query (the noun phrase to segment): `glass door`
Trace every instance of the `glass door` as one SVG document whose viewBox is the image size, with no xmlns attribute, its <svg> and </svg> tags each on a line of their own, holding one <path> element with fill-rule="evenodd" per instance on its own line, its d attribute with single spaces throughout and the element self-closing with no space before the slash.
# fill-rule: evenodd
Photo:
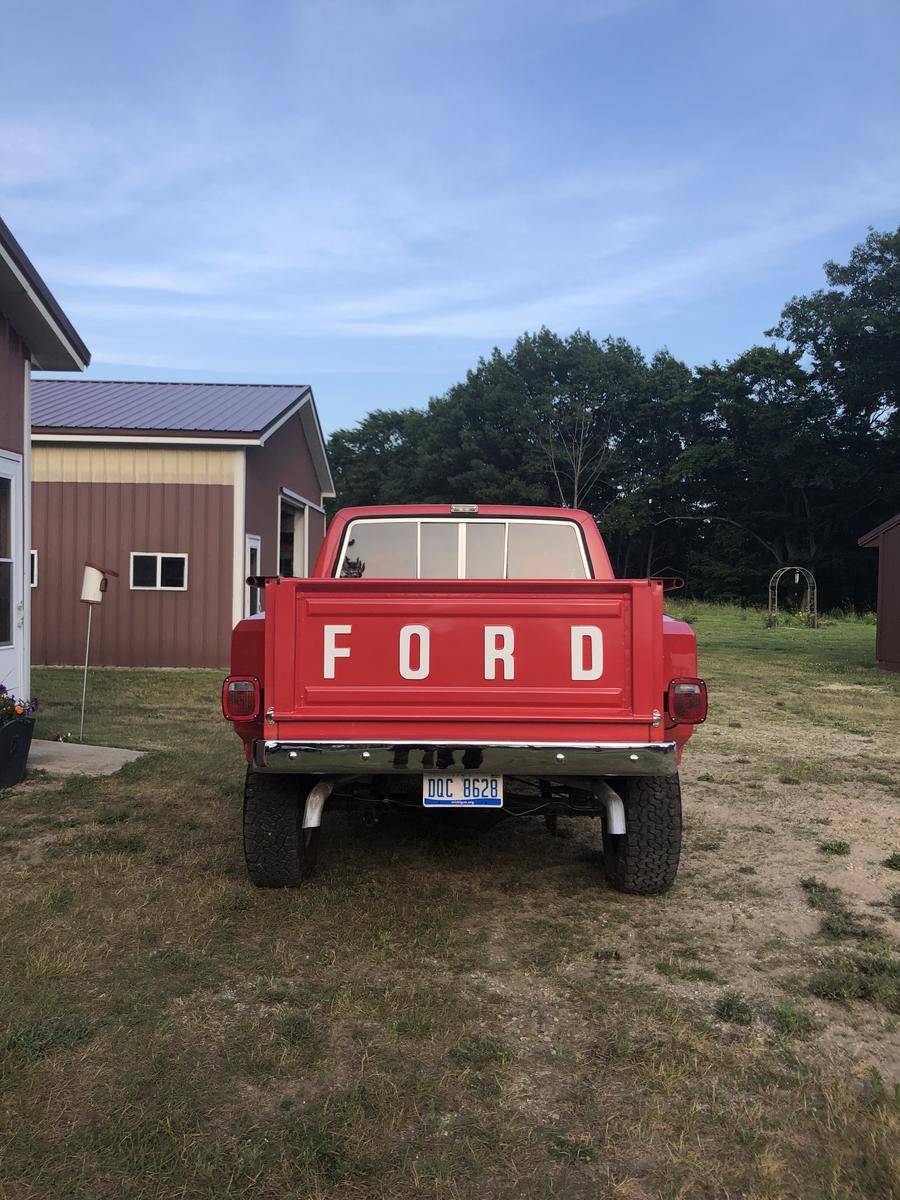
<svg viewBox="0 0 900 1200">
<path fill-rule="evenodd" d="M 11 692 L 20 693 L 24 682 L 24 579 L 22 561 L 23 532 L 22 523 L 22 465 L 20 460 L 0 454 L 0 682 Z"/>
</svg>

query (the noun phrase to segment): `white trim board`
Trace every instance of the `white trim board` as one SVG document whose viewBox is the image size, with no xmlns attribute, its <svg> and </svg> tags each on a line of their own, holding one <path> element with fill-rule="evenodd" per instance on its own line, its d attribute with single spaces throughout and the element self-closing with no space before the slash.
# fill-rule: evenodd
<svg viewBox="0 0 900 1200">
<path fill-rule="evenodd" d="M 255 574 L 260 575 L 259 567 L 261 562 L 261 548 L 262 540 L 259 534 L 247 532 L 245 536 L 243 568 L 243 599 L 242 620 L 252 615 L 249 611 L 250 591 L 250 587 L 245 580 L 254 574 L 250 567 L 249 561 L 251 549 L 256 549 L 257 555 L 257 570 Z M 257 611 L 262 611 L 261 606 Z"/>
<path fill-rule="evenodd" d="M 265 443 L 311 400 L 311 389 L 307 389 L 296 401 L 269 425 L 264 428 L 260 435 L 261 445 Z"/>
<path fill-rule="evenodd" d="M 314 465 L 323 496 L 334 497 L 336 493 L 328 459 L 326 446 L 314 399 L 310 390 L 309 404 L 301 408 L 300 417 L 306 439 L 311 451 Z"/>
<path fill-rule="evenodd" d="M 76 350 L 56 320 L 46 307 L 4 247 L 0 244 L 0 256 L 22 288 L 29 301 L 38 312 L 71 357 L 74 365 L 73 369 L 84 370 L 88 364 Z"/>
<path fill-rule="evenodd" d="M 29 436 L 31 413 L 31 363 L 26 361 L 24 376 L 23 461 L 23 569 L 26 573 L 23 590 L 23 634 L 22 687 L 25 697 L 31 696 L 32 608 L 31 562 L 32 546 L 32 479 L 33 475 L 31 442 Z M 37 586 L 38 572 L 37 551 L 35 551 L 35 587 Z"/>
<path fill-rule="evenodd" d="M 239 447 L 258 447 L 263 444 L 260 439 L 223 437 L 180 437 L 176 435 L 144 436 L 136 433 L 129 435 L 79 434 L 51 434 L 32 431 L 31 438 L 33 442 L 72 443 L 94 443 L 148 445 L 199 445 L 224 449 Z"/>
<path fill-rule="evenodd" d="M 244 617 L 245 599 L 244 571 L 246 508 L 246 451 L 235 456 L 232 493 L 233 511 L 232 618 L 232 628 Z"/>
<path fill-rule="evenodd" d="M 283 486 L 279 489 L 282 495 L 296 504 L 309 507 L 321 513 L 324 513 L 324 507 L 295 492 L 288 488 Z"/>
</svg>

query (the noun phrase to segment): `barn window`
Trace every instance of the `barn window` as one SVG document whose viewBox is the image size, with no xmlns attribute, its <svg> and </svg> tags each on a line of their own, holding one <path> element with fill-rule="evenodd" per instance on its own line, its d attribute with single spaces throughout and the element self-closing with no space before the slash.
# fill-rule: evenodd
<svg viewBox="0 0 900 1200">
<path fill-rule="evenodd" d="M 152 552 L 132 552 L 130 557 L 131 569 L 130 585 L 132 590 L 187 590 L 187 564 L 188 556 L 184 554 L 171 554 Z"/>
</svg>

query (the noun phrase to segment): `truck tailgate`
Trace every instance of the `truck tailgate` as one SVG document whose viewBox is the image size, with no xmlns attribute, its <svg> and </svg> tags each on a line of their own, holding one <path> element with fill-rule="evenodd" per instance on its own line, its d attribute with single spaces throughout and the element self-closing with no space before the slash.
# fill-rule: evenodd
<svg viewBox="0 0 900 1200">
<path fill-rule="evenodd" d="M 266 586 L 266 737 L 334 740 L 370 738 L 464 741 L 662 740 L 662 586 L 657 580 L 574 581 L 282 579 Z"/>
</svg>

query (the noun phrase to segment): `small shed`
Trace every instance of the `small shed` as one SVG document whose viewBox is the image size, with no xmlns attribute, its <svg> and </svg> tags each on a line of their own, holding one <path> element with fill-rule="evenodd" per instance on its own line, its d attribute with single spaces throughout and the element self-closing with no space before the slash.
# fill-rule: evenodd
<svg viewBox="0 0 900 1200">
<path fill-rule="evenodd" d="M 304 385 L 127 382 L 44 379 L 32 383 L 32 447 L 34 490 L 32 597 L 34 616 L 33 658 L 37 664 L 78 664 L 84 655 L 84 610 L 78 602 L 83 564 L 89 561 L 117 571 L 93 627 L 91 657 L 95 664 L 122 667 L 223 666 L 228 662 L 231 630 L 238 620 L 257 611 L 261 595 L 245 583 L 247 575 L 307 575 L 325 533 L 324 499 L 335 494 L 311 387 Z"/>
<path fill-rule="evenodd" d="M 879 551 L 878 570 L 876 660 L 880 669 L 900 673 L 900 513 L 860 537 L 858 544 L 863 547 L 873 547 Z"/>
</svg>

